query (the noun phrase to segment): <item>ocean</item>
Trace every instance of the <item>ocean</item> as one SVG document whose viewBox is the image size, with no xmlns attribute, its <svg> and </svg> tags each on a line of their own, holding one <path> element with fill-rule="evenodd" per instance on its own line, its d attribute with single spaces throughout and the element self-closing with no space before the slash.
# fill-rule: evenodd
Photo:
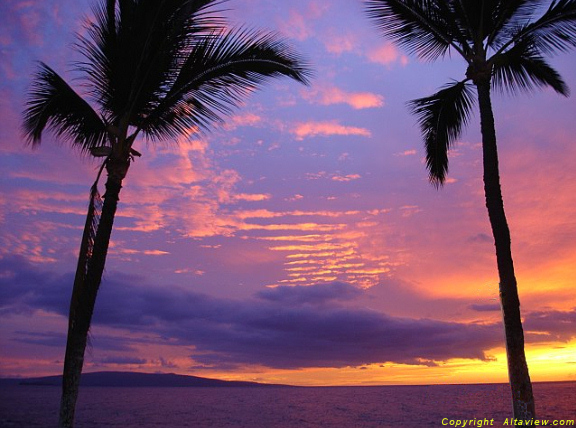
<svg viewBox="0 0 576 428">
<path fill-rule="evenodd" d="M 407 428 L 418 427 L 495 426 L 500 427 L 515 426 L 511 416 L 509 385 L 501 384 L 471 385 L 397 386 L 362 387 L 269 387 L 265 388 L 195 387 L 168 388 L 158 387 L 125 388 L 121 387 L 81 387 L 76 416 L 76 427 L 169 428 L 192 427 L 202 428 L 237 427 L 253 428 L 314 427 L 334 427 L 343 428 L 398 427 Z M 0 391 L 0 427 L 45 427 L 52 428 L 56 426 L 60 388 L 52 386 L 1 386 Z M 538 420 L 548 420 L 548 426 L 573 426 L 576 418 L 576 382 L 534 383 Z"/>
</svg>

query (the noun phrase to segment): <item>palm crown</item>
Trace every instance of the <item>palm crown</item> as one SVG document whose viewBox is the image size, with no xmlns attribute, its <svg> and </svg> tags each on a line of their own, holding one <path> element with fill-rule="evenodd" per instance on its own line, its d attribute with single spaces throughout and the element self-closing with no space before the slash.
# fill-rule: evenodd
<svg viewBox="0 0 576 428">
<path fill-rule="evenodd" d="M 542 0 L 366 0 L 368 14 L 384 34 L 412 53 L 425 60 L 435 60 L 451 52 L 456 52 L 467 62 L 468 66 L 465 79 L 450 83 L 432 96 L 414 100 L 409 105 L 418 118 L 425 140 L 427 166 L 431 180 L 436 186 L 444 183 L 448 169 L 448 149 L 461 133 L 469 118 L 475 101 L 470 83 L 486 82 L 503 91 L 516 92 L 543 86 L 549 86 L 562 95 L 568 95 L 568 89 L 561 77 L 544 59 L 544 55 L 564 51 L 576 45 L 576 0 L 555 0 L 546 8 Z M 533 19 L 540 12 L 540 18 Z"/>
<path fill-rule="evenodd" d="M 150 140 L 155 141 L 176 136 L 189 129 L 204 129 L 223 118 L 248 93 L 269 77 L 284 75 L 305 83 L 308 74 L 305 63 L 274 34 L 243 29 L 226 30 L 223 21 L 210 12 L 211 8 L 223 2 L 212 0 L 145 0 L 119 1 L 109 0 L 94 8 L 95 21 L 87 28 L 87 35 L 80 38 L 76 46 L 85 59 L 73 66 L 80 72 L 93 104 L 98 106 L 98 111 L 82 98 L 50 67 L 42 63 L 36 76 L 25 113 L 24 128 L 30 143 L 39 144 L 44 129 L 49 126 L 59 137 L 84 150 L 107 144 L 121 144 L 124 154 L 128 153 L 135 136 L 141 132 Z"/>
</svg>

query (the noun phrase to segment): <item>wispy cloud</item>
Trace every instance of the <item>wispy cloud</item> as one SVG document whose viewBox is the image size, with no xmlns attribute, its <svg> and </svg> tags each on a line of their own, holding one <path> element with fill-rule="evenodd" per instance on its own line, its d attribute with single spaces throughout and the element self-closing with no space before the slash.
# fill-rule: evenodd
<svg viewBox="0 0 576 428">
<path fill-rule="evenodd" d="M 295 8 L 303 3 L 295 3 L 293 8 L 289 12 L 288 16 L 283 18 L 279 23 L 279 26 L 282 33 L 296 40 L 303 41 L 311 37 L 316 33 L 314 24 L 329 8 L 327 3 L 319 1 L 310 1 L 305 3 L 305 8 Z"/>
<path fill-rule="evenodd" d="M 361 177 L 361 175 L 357 174 L 349 174 L 345 175 L 336 175 L 331 178 L 332 180 L 342 182 L 347 182 L 360 179 Z"/>
<path fill-rule="evenodd" d="M 298 140 L 303 140 L 304 138 L 320 136 L 324 137 L 337 135 L 340 136 L 347 136 L 352 135 L 366 137 L 370 137 L 371 133 L 368 129 L 359 127 L 341 125 L 338 121 L 334 120 L 335 121 L 312 121 L 299 123 L 294 126 L 291 131 L 295 135 Z"/>
<path fill-rule="evenodd" d="M 406 150 L 402 152 L 397 153 L 394 155 L 399 156 L 413 156 L 417 154 L 417 151 L 414 149 L 409 149 L 411 150 Z"/>
<path fill-rule="evenodd" d="M 354 34 L 344 34 L 333 31 L 326 35 L 323 39 L 324 44 L 328 52 L 336 55 L 340 55 L 347 52 L 353 52 L 358 48 L 357 41 L 358 37 Z"/>
<path fill-rule="evenodd" d="M 227 131 L 231 131 L 243 126 L 254 126 L 262 122 L 262 117 L 258 115 L 251 112 L 246 112 L 248 113 L 243 113 L 234 115 L 226 120 L 224 127 Z"/>
<path fill-rule="evenodd" d="M 347 92 L 334 86 L 319 86 L 302 92 L 304 98 L 313 103 L 322 105 L 347 104 L 355 109 L 361 109 L 382 107 L 384 104 L 384 97 L 381 95 L 368 92 Z"/>
</svg>

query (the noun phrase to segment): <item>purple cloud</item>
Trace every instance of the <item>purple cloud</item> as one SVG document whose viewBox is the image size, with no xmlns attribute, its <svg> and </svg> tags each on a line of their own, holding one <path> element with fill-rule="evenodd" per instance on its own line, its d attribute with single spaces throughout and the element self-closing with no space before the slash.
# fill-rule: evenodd
<svg viewBox="0 0 576 428">
<path fill-rule="evenodd" d="M 104 365 L 108 364 L 121 365 L 142 365 L 147 363 L 146 359 L 134 357 L 124 356 L 118 357 L 105 357 L 97 362 Z"/>
<path fill-rule="evenodd" d="M 301 305 L 321 305 L 329 303 L 344 302 L 356 299 L 364 293 L 361 290 L 349 284 L 338 282 L 327 284 L 320 284 L 313 287 L 303 286 L 294 286 L 292 287 L 284 286 L 266 289 L 258 293 L 258 297 L 262 299 L 277 303 Z"/>
<path fill-rule="evenodd" d="M 576 336 L 576 307 L 569 311 L 561 311 L 555 310 L 534 312 L 527 315 L 524 322 L 524 328 L 527 333 L 535 332 L 540 334 L 534 335 L 536 340 L 562 341 L 567 342 Z"/>
<path fill-rule="evenodd" d="M 501 307 L 499 303 L 495 303 L 491 304 L 473 304 L 469 306 L 469 308 L 475 311 L 482 312 L 487 312 L 500 311 Z"/>
<path fill-rule="evenodd" d="M 146 332 L 175 340 L 178 345 L 194 346 L 196 351 L 192 357 L 195 362 L 213 367 L 237 367 L 245 365 L 257 365 L 280 369 L 294 369 L 310 367 L 344 367 L 386 362 L 430 365 L 453 358 L 486 359 L 485 351 L 502 344 L 501 324 L 458 323 L 426 319 L 394 317 L 358 305 L 365 291 L 344 283 L 325 284 L 307 287 L 278 287 L 261 291 L 247 300 L 219 298 L 181 288 L 151 286 L 143 277 L 113 272 L 108 274 L 102 285 L 94 319 L 95 324 L 141 333 Z M 19 257 L 0 258 L 0 313 L 5 315 L 40 309 L 66 316 L 72 275 L 57 275 L 36 266 Z M 566 312 L 558 311 L 538 312 L 526 315 L 526 331 L 548 334 L 527 335 L 530 340 L 568 340 L 576 335 L 576 310 Z M 134 341 L 128 337 L 127 341 L 95 336 L 92 343 L 101 349 L 125 352 L 125 356 L 114 356 L 124 361 L 133 361 L 136 356 L 130 354 Z M 63 335 L 55 334 L 41 338 L 36 334 L 23 331 L 16 340 L 41 346 L 63 346 Z M 494 305 L 470 305 L 472 309 L 479 311 L 494 310 Z"/>
<path fill-rule="evenodd" d="M 342 367 L 384 362 L 427 364 L 452 358 L 486 359 L 485 350 L 500 344 L 500 328 L 495 325 L 465 324 L 424 319 L 399 318 L 350 304 L 364 292 L 347 284 L 337 283 L 306 287 L 280 287 L 263 291 L 250 299 L 238 300 L 218 298 L 180 288 L 150 286 L 142 277 L 114 273 L 108 275 L 102 285 L 94 320 L 95 324 L 141 332 L 154 332 L 163 337 L 175 339 L 180 345 L 193 345 L 197 351 L 192 357 L 196 362 L 213 366 L 263 365 L 268 367 L 290 369 L 309 367 Z M 3 296 L 1 307 L 4 313 L 40 309 L 66 315 L 72 275 L 58 276 L 42 270 L 18 257 L 0 259 Z M 95 336 L 93 345 L 108 349 L 113 345 Z"/>
</svg>

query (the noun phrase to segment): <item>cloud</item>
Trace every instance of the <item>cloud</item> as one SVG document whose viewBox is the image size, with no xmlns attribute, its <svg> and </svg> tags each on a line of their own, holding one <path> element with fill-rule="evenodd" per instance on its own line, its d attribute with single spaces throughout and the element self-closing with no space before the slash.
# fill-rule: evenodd
<svg viewBox="0 0 576 428">
<path fill-rule="evenodd" d="M 344 302 L 355 299 L 362 294 L 361 290 L 349 284 L 337 282 L 329 284 L 324 284 L 313 286 L 299 286 L 289 287 L 283 286 L 264 290 L 258 293 L 258 297 L 268 301 L 295 306 L 301 305 L 322 306 L 334 302 Z"/>
<path fill-rule="evenodd" d="M 371 293 L 341 281 L 310 286 L 280 286 L 263 290 L 246 299 L 231 299 L 215 297 L 182 288 L 149 284 L 144 277 L 109 271 L 101 287 L 94 318 L 95 325 L 146 335 L 148 341 L 157 336 L 163 345 L 187 346 L 194 350 L 191 358 L 197 364 L 215 368 L 226 367 L 261 366 L 279 369 L 293 369 L 317 367 L 337 368 L 389 362 L 402 364 L 431 365 L 454 358 L 487 360 L 487 351 L 501 345 L 501 323 L 463 323 L 392 316 L 364 307 L 361 302 Z M 58 275 L 30 263 L 20 256 L 0 258 L 0 314 L 4 317 L 14 314 L 41 311 L 67 316 L 72 274 Z M 543 311 L 526 314 L 524 323 L 527 340 L 534 342 L 568 340 L 576 336 L 576 309 L 569 311 Z M 146 362 L 149 356 L 137 354 L 136 342 L 126 342 L 108 335 L 99 336 L 96 332 L 92 340 L 94 346 L 106 351 L 115 351 L 115 355 L 104 357 L 115 364 L 137 364 Z M 10 340 L 37 346 L 63 346 L 63 334 L 48 332 L 44 335 L 23 330 Z M 494 309 L 487 305 L 475 305 L 472 309 L 480 311 Z"/>
<path fill-rule="evenodd" d="M 342 182 L 347 182 L 359 179 L 362 177 L 358 174 L 346 174 L 348 175 L 339 176 L 341 175 L 336 175 L 332 177 L 332 180 Z"/>
<path fill-rule="evenodd" d="M 329 7 L 325 2 L 313 1 L 306 2 L 306 10 L 301 10 L 291 9 L 286 18 L 285 15 L 279 23 L 279 26 L 281 33 L 299 41 L 303 41 L 311 37 L 315 34 L 314 26 L 314 22 L 323 16 Z"/>
<path fill-rule="evenodd" d="M 417 154 L 417 151 L 414 149 L 410 149 L 412 150 L 408 150 L 398 153 L 396 153 L 395 156 L 412 156 Z"/>
<path fill-rule="evenodd" d="M 73 274 L 59 275 L 47 270 L 40 269 L 20 256 L 8 256 L 0 258 L 0 314 L 17 313 L 29 313 L 37 308 L 63 315 L 67 313 L 67 306 L 73 280 Z"/>
<path fill-rule="evenodd" d="M 14 340 L 18 342 L 32 345 L 53 347 L 62 348 L 66 343 L 66 337 L 64 333 L 44 332 L 40 333 L 36 332 L 24 331 L 17 331 L 17 336 Z"/>
<path fill-rule="evenodd" d="M 354 135 L 366 137 L 370 137 L 371 135 L 370 131 L 364 128 L 349 126 L 345 126 L 338 123 L 338 121 L 310 121 L 296 124 L 291 132 L 296 135 L 297 140 L 302 140 L 308 137 L 340 135 Z"/>
<path fill-rule="evenodd" d="M 224 127 L 227 131 L 231 131 L 236 129 L 239 127 L 250 126 L 254 126 L 262 122 L 262 117 L 253 113 L 247 112 L 249 113 L 245 113 L 234 115 L 225 121 Z"/>
<path fill-rule="evenodd" d="M 242 193 L 238 194 L 234 194 L 233 199 L 238 200 L 255 202 L 258 201 L 262 201 L 267 200 L 271 198 L 271 194 L 251 194 Z"/>
<path fill-rule="evenodd" d="M 306 287 L 279 287 L 262 291 L 251 298 L 242 300 L 218 298 L 182 288 L 150 285 L 144 278 L 109 272 L 102 285 L 95 313 L 94 324 L 167 338 L 177 346 L 192 346 L 195 350 L 192 357 L 196 363 L 216 367 L 262 366 L 283 369 L 294 369 L 310 367 L 343 367 L 386 362 L 427 365 L 453 358 L 486 359 L 485 351 L 500 344 L 500 326 L 393 317 L 356 304 L 364 291 L 342 282 Z M 2 309 L 4 316 L 17 308 L 27 306 L 29 311 L 40 310 L 66 315 L 72 276 L 61 277 L 42 270 L 20 258 L 0 260 L 1 283 L 3 292 Z M 146 356 L 132 355 L 128 347 L 123 355 L 114 355 L 115 361 L 132 361 Z M 96 335 L 93 340 L 94 346 L 108 346 Z"/>
<path fill-rule="evenodd" d="M 468 239 L 468 241 L 476 243 L 481 243 L 492 244 L 494 241 L 492 237 L 487 234 L 483 233 L 479 233 L 479 234 L 472 236 Z"/>
<path fill-rule="evenodd" d="M 107 356 L 99 360 L 98 363 L 104 365 L 112 364 L 113 365 L 143 365 L 148 362 L 146 359 L 135 357 L 120 356 L 116 357 L 111 356 Z"/>
<path fill-rule="evenodd" d="M 470 309 L 475 311 L 482 312 L 489 312 L 500 311 L 501 307 L 499 303 L 495 303 L 491 304 L 473 304 L 469 306 Z"/>
<path fill-rule="evenodd" d="M 323 41 L 327 51 L 332 54 L 339 55 L 346 52 L 353 52 L 357 47 L 358 41 L 358 37 L 354 34 L 339 34 L 335 32 L 331 32 L 330 34 L 323 38 Z"/>
<path fill-rule="evenodd" d="M 305 173 L 305 179 L 310 180 L 329 179 L 333 181 L 342 182 L 346 182 L 356 180 L 361 178 L 361 174 L 349 174 L 343 175 L 337 172 L 335 173 L 329 173 L 325 171 L 321 171 L 316 173 Z"/>
<path fill-rule="evenodd" d="M 524 322 L 524 328 L 527 333 L 536 333 L 536 338 L 540 340 L 562 341 L 566 342 L 575 337 L 576 337 L 576 307 L 569 311 L 561 311 L 555 310 L 534 312 L 527 315 Z"/>
<path fill-rule="evenodd" d="M 114 253 L 116 254 L 133 255 L 139 254 L 143 255 L 158 256 L 168 255 L 171 253 L 161 250 L 139 250 L 127 248 L 119 248 L 116 246 L 114 246 Z"/>
<path fill-rule="evenodd" d="M 361 109 L 381 107 L 384 105 L 384 97 L 381 95 L 368 92 L 347 92 L 339 88 L 331 86 L 325 86 L 316 88 L 306 91 L 302 91 L 303 97 L 307 100 L 315 104 L 326 105 L 343 104 L 347 104 L 355 109 Z"/>
<path fill-rule="evenodd" d="M 407 57 L 401 54 L 399 50 L 391 43 L 386 43 L 368 52 L 367 57 L 372 62 L 377 63 L 388 66 L 394 63 L 399 62 L 403 65 L 407 65 L 408 61 Z"/>
</svg>

